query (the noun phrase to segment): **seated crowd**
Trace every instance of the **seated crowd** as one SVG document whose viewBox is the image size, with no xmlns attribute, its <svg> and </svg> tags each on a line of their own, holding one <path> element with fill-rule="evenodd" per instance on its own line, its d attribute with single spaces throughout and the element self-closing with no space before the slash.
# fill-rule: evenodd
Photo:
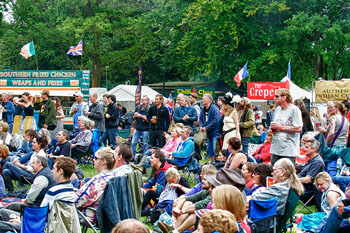
<svg viewBox="0 0 350 233">
<path fill-rule="evenodd" d="M 139 210 L 138 215 L 147 217 L 159 232 L 238 232 L 247 233 L 256 232 L 256 225 L 247 213 L 255 201 L 266 201 L 277 197 L 277 231 L 285 227 L 285 216 L 292 213 L 290 201 L 293 195 L 302 202 L 315 205 L 320 214 L 309 216 L 304 214 L 298 225 L 299 230 L 313 232 L 336 232 L 340 229 L 350 229 L 342 220 L 350 216 L 350 202 L 344 194 L 350 181 L 350 169 L 346 169 L 346 160 L 343 156 L 348 138 L 349 125 L 343 105 L 333 101 L 328 104 L 326 122 L 313 127 L 313 131 L 307 132 L 304 126 L 307 116 L 299 100 L 293 104 L 288 90 L 278 89 L 275 98 L 276 110 L 266 133 L 260 121 L 256 121 L 249 98 L 234 98 L 230 92 L 221 100 L 223 108 L 215 104 L 211 95 L 205 94 L 202 99 L 203 109 L 196 107 L 197 93 L 192 93 L 190 98 L 182 94 L 177 96 L 177 106 L 172 120 L 160 94 L 155 97 L 155 105 L 149 106 L 150 98 L 142 96 L 141 106 L 136 107 L 133 117 L 135 121 L 134 130 L 128 144 L 117 143 L 119 110 L 114 95 L 103 96 L 107 99 L 106 104 L 99 103 L 95 94 L 90 95 L 91 106 L 84 105 L 80 92 L 75 95 L 77 101 L 71 109 L 74 119 L 74 128 L 72 132 L 62 129 L 53 134 L 54 128 L 42 127 L 37 134 L 33 129 L 24 129 L 24 138 L 19 148 L 14 145 L 7 122 L 0 122 L 0 198 L 15 196 L 21 198 L 0 208 L 0 229 L 7 231 L 20 231 L 21 222 L 20 213 L 24 204 L 36 207 L 48 206 L 51 211 L 60 211 L 53 207 L 58 203 L 65 203 L 79 210 L 83 214 L 72 213 L 70 231 L 81 232 L 80 224 L 86 225 L 87 221 L 106 226 L 99 221 L 119 222 L 111 232 L 121 232 L 128 227 L 136 232 L 150 232 L 144 225 L 136 220 L 123 220 L 123 214 L 112 210 L 104 214 L 116 215 L 105 220 L 105 216 L 95 211 L 110 200 L 105 190 L 113 189 L 112 182 L 122 182 L 121 177 L 127 177 L 129 187 L 111 191 L 117 196 L 130 194 L 131 204 L 123 203 L 125 214 Z M 188 170 L 201 156 L 200 136 L 206 138 L 206 164 L 200 166 L 196 185 L 180 175 L 182 169 Z M 78 162 L 85 156 L 92 158 L 96 176 L 85 178 Z M 130 180 L 130 173 L 144 173 L 139 185 Z M 18 194 L 18 186 L 28 182 L 31 186 L 25 195 Z M 255 153 L 249 147 L 255 136 L 259 137 Z M 274 227 L 269 220 L 268 226 Z M 257 117 L 261 117 L 260 108 Z M 137 185 L 137 191 L 131 187 Z M 135 205 L 139 202 L 140 209 Z"/>
</svg>

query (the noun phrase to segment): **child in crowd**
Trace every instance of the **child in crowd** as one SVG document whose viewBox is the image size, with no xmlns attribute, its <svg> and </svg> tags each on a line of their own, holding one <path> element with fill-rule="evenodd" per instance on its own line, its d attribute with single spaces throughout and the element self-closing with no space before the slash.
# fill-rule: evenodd
<svg viewBox="0 0 350 233">
<path fill-rule="evenodd" d="M 155 207 L 150 210 L 146 210 L 142 211 L 142 216 L 144 216 L 151 215 L 152 217 L 151 221 L 154 222 L 160 217 L 153 214 L 150 213 L 158 209 L 162 209 L 166 211 L 171 216 L 173 201 L 185 193 L 181 190 L 184 188 L 189 188 L 189 186 L 188 182 L 184 178 L 180 176 L 178 171 L 176 168 L 172 167 L 167 170 L 165 175 L 166 177 L 167 184 L 163 192 L 160 194 L 158 203 Z"/>
</svg>

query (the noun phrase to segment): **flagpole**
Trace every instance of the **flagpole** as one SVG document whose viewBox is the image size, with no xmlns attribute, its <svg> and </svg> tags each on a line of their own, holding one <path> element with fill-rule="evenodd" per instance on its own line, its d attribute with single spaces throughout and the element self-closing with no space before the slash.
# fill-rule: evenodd
<svg viewBox="0 0 350 233">
<path fill-rule="evenodd" d="M 35 54 L 36 67 L 38 71 L 38 65 L 36 53 Z"/>
<path fill-rule="evenodd" d="M 83 47 L 84 49 L 83 45 L 84 43 L 83 42 L 83 38 L 82 40 L 82 49 L 81 62 L 81 69 L 79 70 L 82 70 L 82 63 L 83 51 Z"/>
</svg>

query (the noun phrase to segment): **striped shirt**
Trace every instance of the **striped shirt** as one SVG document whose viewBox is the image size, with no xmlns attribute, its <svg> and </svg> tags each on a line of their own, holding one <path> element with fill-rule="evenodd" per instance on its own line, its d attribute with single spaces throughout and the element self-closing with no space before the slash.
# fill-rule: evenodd
<svg viewBox="0 0 350 233">
<path fill-rule="evenodd" d="M 47 192 L 40 206 L 41 207 L 48 205 L 50 210 L 52 208 L 54 201 L 60 201 L 65 202 L 74 203 L 75 199 L 74 201 L 75 193 L 73 187 L 69 180 L 65 182 L 61 183 L 60 183 L 50 188 Z"/>
</svg>

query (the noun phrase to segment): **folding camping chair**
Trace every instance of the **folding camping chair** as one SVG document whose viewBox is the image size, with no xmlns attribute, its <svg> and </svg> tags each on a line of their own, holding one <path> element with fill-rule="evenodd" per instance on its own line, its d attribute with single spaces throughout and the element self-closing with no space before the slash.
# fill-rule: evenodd
<svg viewBox="0 0 350 233">
<path fill-rule="evenodd" d="M 271 221 L 273 221 L 273 233 L 276 233 L 276 221 L 277 201 L 278 199 L 279 198 L 275 197 L 269 200 L 252 200 L 250 201 L 249 210 L 249 217 L 256 226 L 256 232 L 259 233 L 270 233 Z"/>
<path fill-rule="evenodd" d="M 21 232 L 24 233 L 32 233 L 34 232 L 39 233 L 44 232 L 44 231 L 48 218 L 49 206 L 36 208 L 27 206 L 24 205 L 21 211 Z M 48 228 L 46 231 L 48 232 Z"/>
<path fill-rule="evenodd" d="M 289 223 L 287 227 L 287 222 L 289 219 L 291 224 L 292 222 L 293 213 L 297 206 L 299 201 L 299 197 L 301 197 L 292 189 L 294 188 L 290 188 L 290 190 L 288 196 L 287 202 L 284 215 L 278 215 L 277 218 L 277 223 L 276 230 L 277 228 L 277 233 L 283 232 L 287 232 L 287 228 L 290 227 L 290 232 L 292 233 L 292 228 Z"/>
</svg>

